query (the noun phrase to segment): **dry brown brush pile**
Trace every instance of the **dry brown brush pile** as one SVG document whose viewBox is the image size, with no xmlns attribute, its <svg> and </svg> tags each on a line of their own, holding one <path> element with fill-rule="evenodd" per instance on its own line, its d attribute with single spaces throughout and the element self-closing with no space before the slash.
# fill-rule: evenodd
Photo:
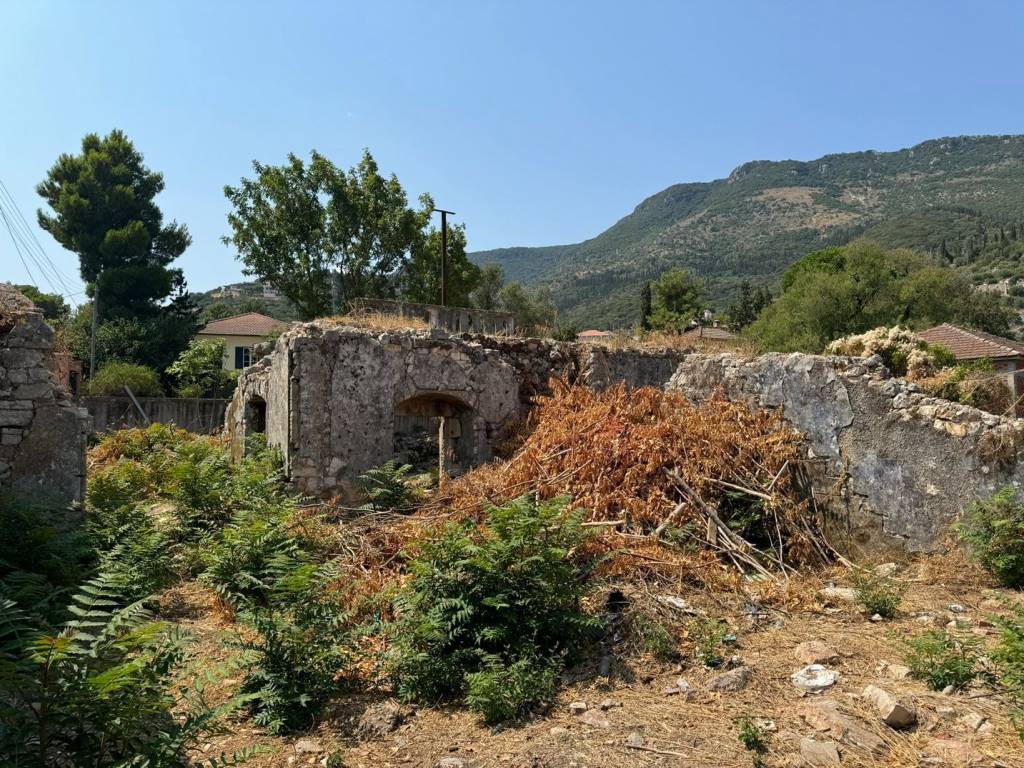
<svg viewBox="0 0 1024 768">
<path fill-rule="evenodd" d="M 460 516 L 473 516 L 490 504 L 500 504 L 527 493 L 546 499 L 568 494 L 573 508 L 585 510 L 588 523 L 608 523 L 600 545 L 622 556 L 612 558 L 614 570 L 634 569 L 678 572 L 679 567 L 700 568 L 730 557 L 723 549 L 729 544 L 728 532 L 709 541 L 709 509 L 727 528 L 768 555 L 758 560 L 797 564 L 818 559 L 825 553 L 806 501 L 798 494 L 792 470 L 800 461 L 800 437 L 775 414 L 751 411 L 746 406 L 717 398 L 696 406 L 681 395 L 652 388 L 629 390 L 623 386 L 601 391 L 553 382 L 554 395 L 541 399 L 531 415 L 524 444 L 508 461 L 483 466 L 447 484 L 431 510 L 450 509 Z"/>
</svg>

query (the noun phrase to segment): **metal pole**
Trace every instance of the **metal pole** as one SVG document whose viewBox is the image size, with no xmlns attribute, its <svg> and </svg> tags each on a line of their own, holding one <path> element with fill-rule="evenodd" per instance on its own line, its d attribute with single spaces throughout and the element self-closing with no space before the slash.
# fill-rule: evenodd
<svg viewBox="0 0 1024 768">
<path fill-rule="evenodd" d="M 441 306 L 447 306 L 448 302 L 448 280 L 447 257 L 447 212 L 442 210 L 441 245 Z"/>
<path fill-rule="evenodd" d="M 441 287 L 440 294 L 440 304 L 447 307 L 448 301 L 448 286 L 447 241 L 447 215 L 454 215 L 453 211 L 434 208 L 435 212 L 441 213 L 441 253 L 440 276 Z"/>
</svg>

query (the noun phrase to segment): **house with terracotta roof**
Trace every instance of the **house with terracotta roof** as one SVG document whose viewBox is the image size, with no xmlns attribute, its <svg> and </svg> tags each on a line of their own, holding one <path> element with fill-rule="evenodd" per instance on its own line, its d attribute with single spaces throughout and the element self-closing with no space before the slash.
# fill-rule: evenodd
<svg viewBox="0 0 1024 768">
<path fill-rule="evenodd" d="M 580 342 L 588 343 L 604 341 L 610 339 L 615 335 L 611 332 L 594 329 L 590 329 L 577 333 L 577 341 Z"/>
<path fill-rule="evenodd" d="M 288 324 L 263 314 L 251 312 L 211 321 L 197 335 L 202 338 L 224 341 L 225 352 L 222 366 L 227 370 L 241 370 L 253 363 L 253 347 L 270 336 L 287 328 Z"/>
<path fill-rule="evenodd" d="M 931 345 L 940 345 L 950 351 L 959 363 L 987 359 L 991 360 L 995 371 L 1005 374 L 1007 383 L 1015 398 L 1021 397 L 1024 392 L 1024 344 L 1016 341 L 980 331 L 964 329 L 950 324 L 943 324 L 917 333 L 918 337 Z"/>
</svg>

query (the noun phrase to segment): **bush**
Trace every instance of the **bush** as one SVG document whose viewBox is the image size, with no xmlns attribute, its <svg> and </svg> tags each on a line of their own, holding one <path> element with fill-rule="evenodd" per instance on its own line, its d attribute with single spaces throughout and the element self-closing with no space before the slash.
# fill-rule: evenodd
<svg viewBox="0 0 1024 768">
<path fill-rule="evenodd" d="M 258 634 L 257 639 L 235 643 L 244 653 L 249 668 L 240 690 L 251 698 L 250 706 L 256 722 L 274 733 L 290 732 L 307 725 L 338 686 L 337 679 L 346 666 L 348 638 L 351 634 L 348 617 L 334 601 L 326 586 L 337 576 L 331 567 L 306 564 L 297 567 L 281 576 L 273 586 L 269 607 L 250 606 L 240 616 Z"/>
<path fill-rule="evenodd" d="M 890 619 L 896 617 L 901 603 L 906 591 L 906 586 L 889 577 L 880 575 L 870 570 L 854 571 L 853 582 L 858 602 L 869 615 L 878 615 L 883 618 Z"/>
<path fill-rule="evenodd" d="M 180 397 L 228 397 L 237 383 L 237 372 L 225 370 L 223 366 L 224 350 L 225 346 L 223 340 L 195 338 L 190 342 L 188 348 L 183 351 L 174 363 L 167 368 L 167 373 L 177 381 L 176 392 Z"/>
<path fill-rule="evenodd" d="M 931 377 L 919 381 L 920 386 L 927 394 L 981 409 L 1000 416 L 1014 407 L 1014 398 L 1004 375 L 996 373 L 991 360 L 981 360 L 959 364 L 941 371 Z"/>
<path fill-rule="evenodd" d="M 932 375 L 939 369 L 953 364 L 955 358 L 943 347 L 929 345 L 917 337 L 912 331 L 897 326 L 892 328 L 880 327 L 864 333 L 844 337 L 831 342 L 825 350 L 830 354 L 867 358 L 877 354 L 893 374 L 916 380 Z"/>
<path fill-rule="evenodd" d="M 584 553 L 585 529 L 580 526 L 581 515 L 565 513 L 566 500 L 536 501 L 524 496 L 504 506 L 489 508 L 479 528 L 469 523 L 447 525 L 433 538 L 421 543 L 410 562 L 411 579 L 395 600 L 397 619 L 390 629 L 394 641 L 388 660 L 400 696 L 405 700 L 436 701 L 456 696 L 466 697 L 466 704 L 489 720 L 520 714 L 549 695 L 558 669 L 601 625 L 582 611 L 581 600 L 590 587 L 595 558 Z"/>
<path fill-rule="evenodd" d="M 976 502 L 969 507 L 956 527 L 959 537 L 968 547 L 973 557 L 1004 585 L 1015 587 L 1024 584 L 1024 505 L 1013 487 L 1007 486 L 987 499 Z"/>
<path fill-rule="evenodd" d="M 124 387 L 128 386 L 136 396 L 162 396 L 164 393 L 158 373 L 153 369 L 143 365 L 120 362 L 112 362 L 104 364 L 87 383 L 87 387 L 89 395 L 125 395 Z"/>
<path fill-rule="evenodd" d="M 745 749 L 753 754 L 753 761 L 755 766 L 763 765 L 762 756 L 768 753 L 769 747 L 769 734 L 764 728 L 748 716 L 744 715 L 736 722 L 739 727 L 738 739 Z"/>
<path fill-rule="evenodd" d="M 978 645 L 977 639 L 967 635 L 960 637 L 951 636 L 940 630 L 933 630 L 907 641 L 908 650 L 906 660 L 913 677 L 925 681 L 932 690 L 940 691 L 947 687 L 962 688 L 971 682 L 976 676 L 975 669 L 979 660 Z"/>
<path fill-rule="evenodd" d="M 33 634 L 26 618 L 10 601 L 0 601 L 0 722 L 0 751 L 11 764 L 29 768 L 56 766 L 148 766 L 152 768 L 179 768 L 185 764 L 184 753 L 213 732 L 224 730 L 217 722 L 243 702 L 238 698 L 216 708 L 207 707 L 200 697 L 191 699 L 192 708 L 178 717 L 171 713 L 175 702 L 169 691 L 185 655 L 184 639 L 156 621 L 140 603 L 126 603 L 115 585 L 103 576 L 86 583 L 73 598 L 70 609 L 77 615 L 59 634 Z M 225 758 L 225 765 L 244 759 L 246 754 Z"/>
</svg>

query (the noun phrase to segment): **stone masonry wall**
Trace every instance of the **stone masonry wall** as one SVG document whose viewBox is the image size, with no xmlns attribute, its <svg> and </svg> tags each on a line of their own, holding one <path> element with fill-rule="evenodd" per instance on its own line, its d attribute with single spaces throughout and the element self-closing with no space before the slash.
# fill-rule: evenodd
<svg viewBox="0 0 1024 768">
<path fill-rule="evenodd" d="M 668 387 L 699 401 L 718 393 L 764 408 L 781 408 L 785 419 L 807 439 L 809 473 L 819 510 L 825 513 L 830 540 L 847 551 L 876 554 L 889 550 L 929 551 L 941 549 L 950 524 L 967 504 L 1009 483 L 1020 484 L 1024 474 L 1019 458 L 1024 439 L 1024 421 L 1000 417 L 922 394 L 914 384 L 892 377 L 876 357 L 868 360 L 802 355 L 769 355 L 750 359 L 724 354 L 712 356 L 690 355 L 679 367 Z"/>
<path fill-rule="evenodd" d="M 282 451 L 291 482 L 298 491 L 321 496 L 350 493 L 353 481 L 366 470 L 383 463 L 395 455 L 394 431 L 396 423 L 444 417 L 456 450 L 452 460 L 463 469 L 489 460 L 511 424 L 523 418 L 537 396 L 550 393 L 549 380 L 584 381 L 599 388 L 617 383 L 664 386 L 682 357 L 673 353 L 609 350 L 601 347 L 513 337 L 447 333 L 441 330 L 376 332 L 318 322 L 299 326 L 282 335 L 269 353 L 244 372 L 226 418 L 235 456 L 241 455 L 260 409 L 266 408 L 262 423 L 268 442 Z"/>
<path fill-rule="evenodd" d="M 42 501 L 65 504 L 81 500 L 85 489 L 85 451 L 89 420 L 87 413 L 70 401 L 50 370 L 53 344 L 53 332 L 29 300 L 9 286 L 0 283 L 0 487 Z"/>
</svg>

